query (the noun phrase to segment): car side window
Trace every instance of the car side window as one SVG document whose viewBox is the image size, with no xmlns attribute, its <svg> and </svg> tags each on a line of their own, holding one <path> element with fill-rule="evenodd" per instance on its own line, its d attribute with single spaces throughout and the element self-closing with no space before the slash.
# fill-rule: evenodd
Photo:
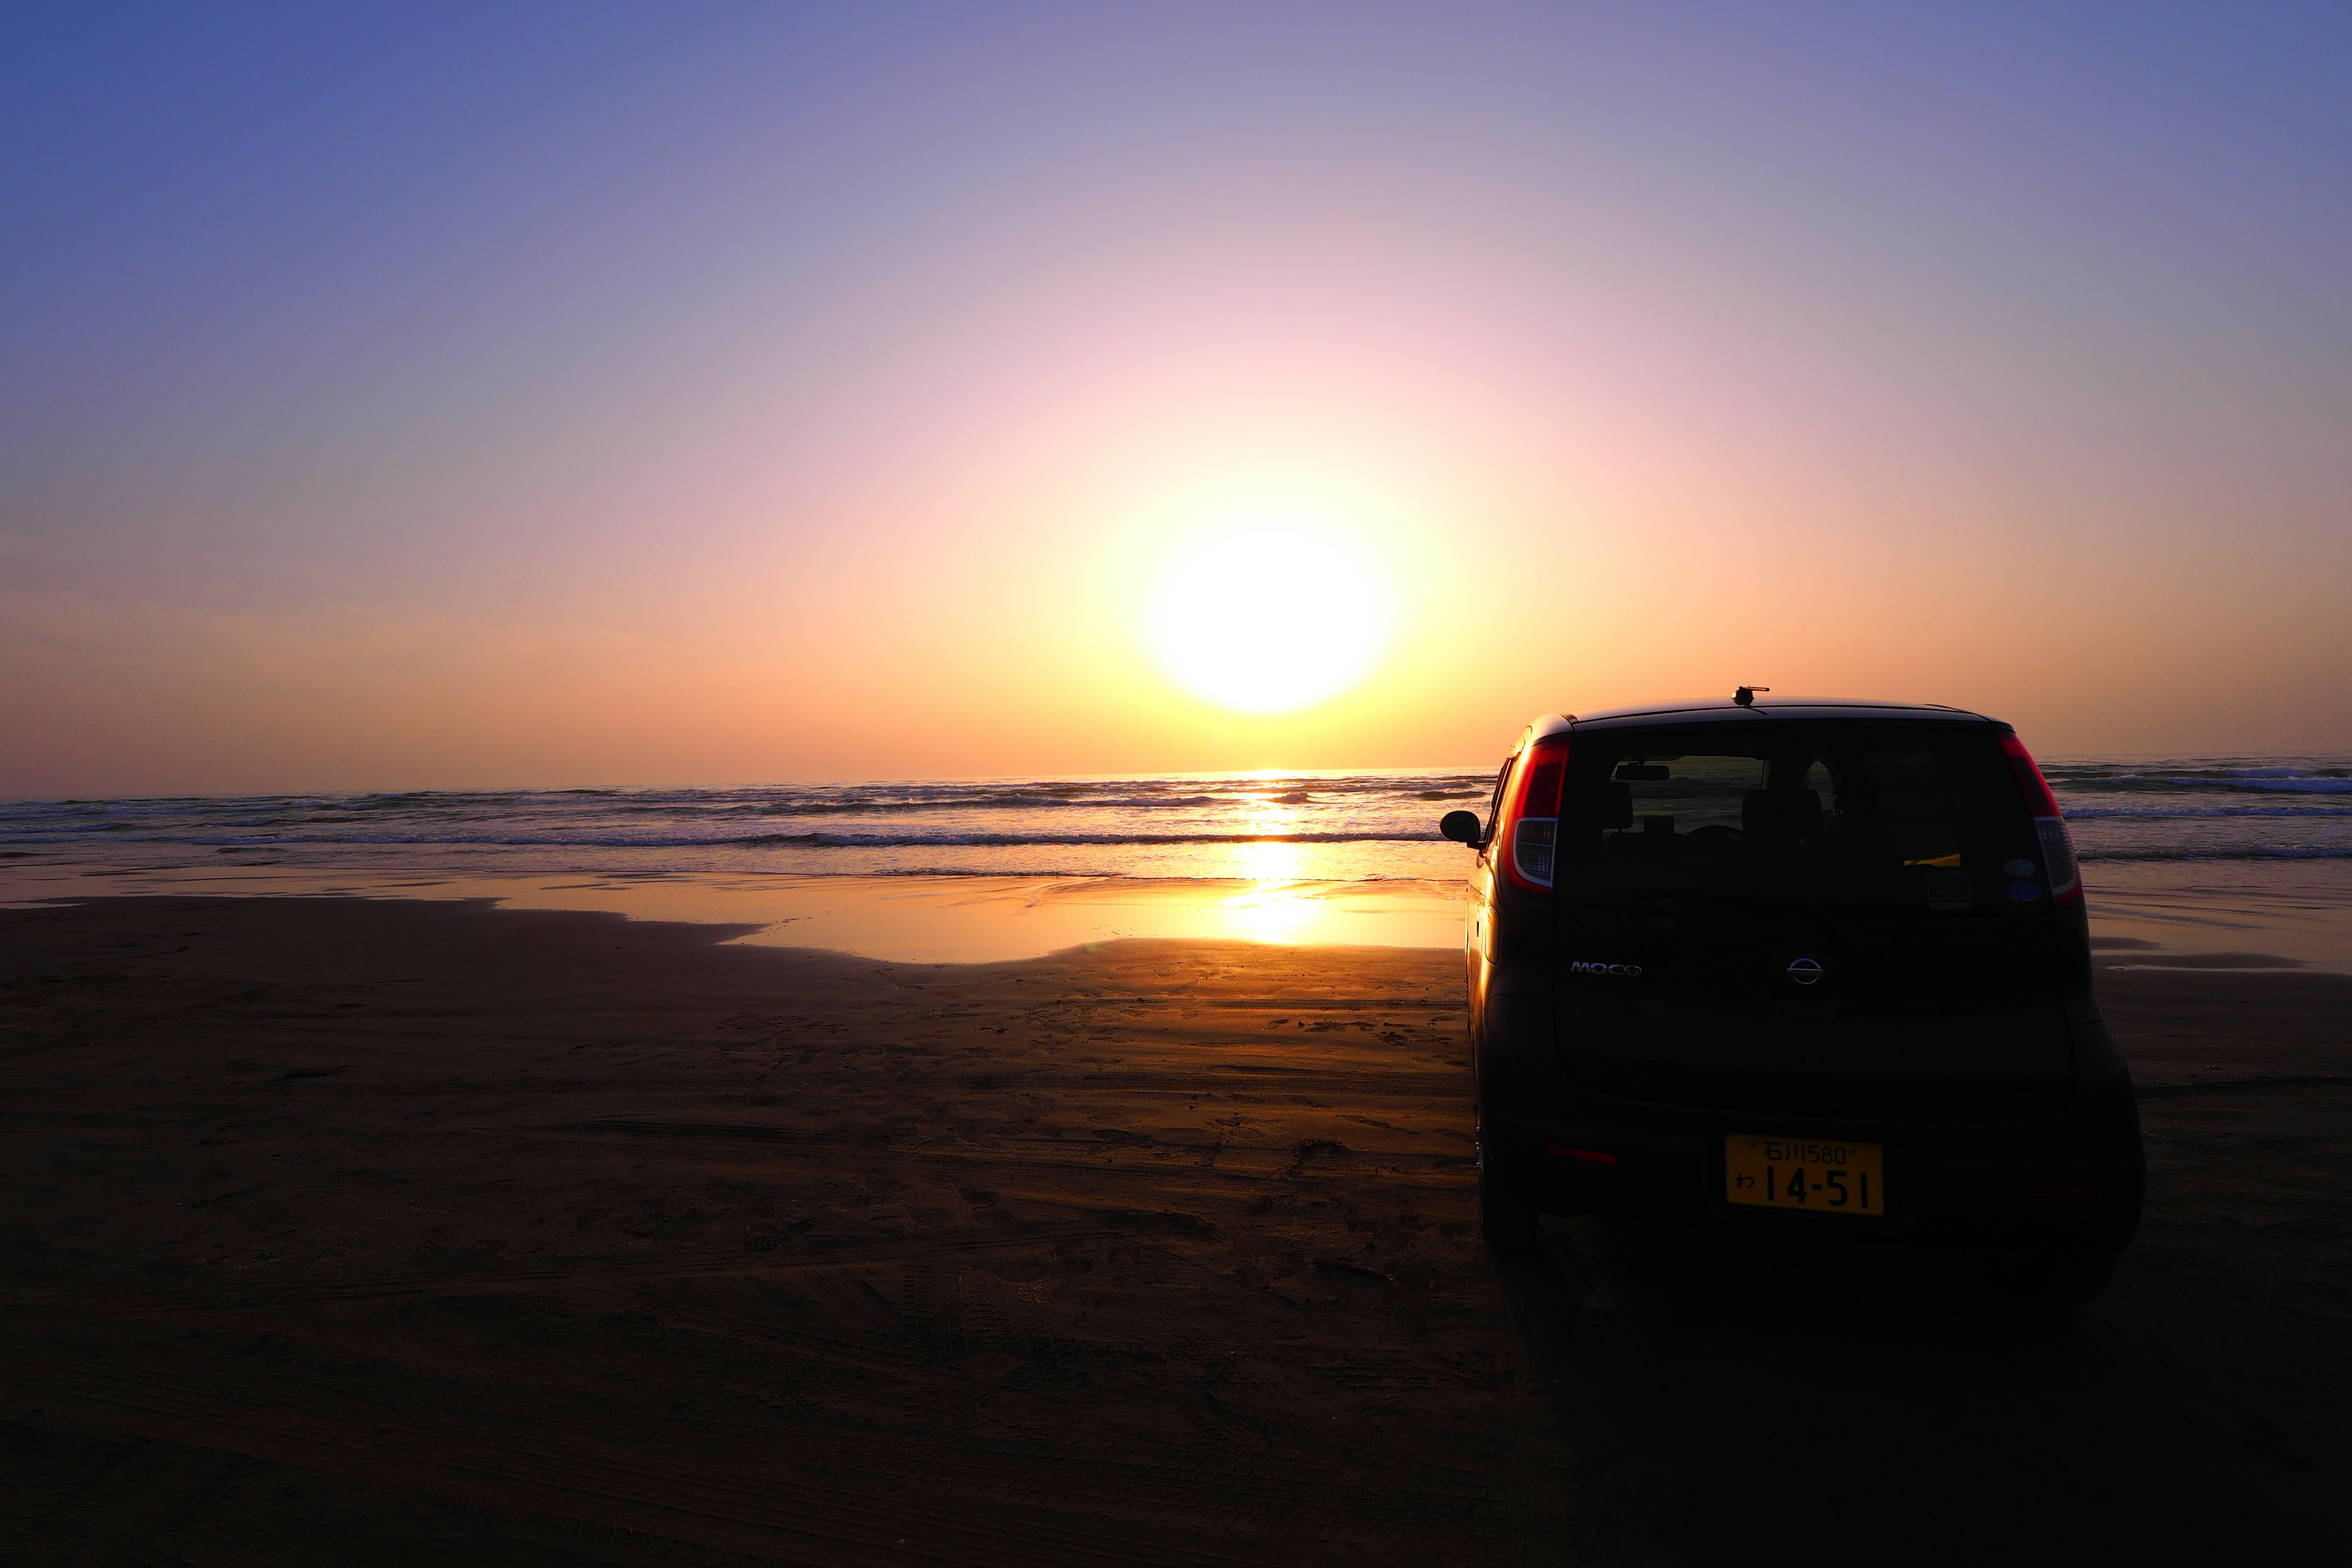
<svg viewBox="0 0 2352 1568">
<path fill-rule="evenodd" d="M 1517 760 L 1516 755 L 1506 759 L 1498 772 L 1481 837 L 1481 846 L 1491 843 L 1497 825 L 1501 805 L 1513 763 Z"/>
</svg>

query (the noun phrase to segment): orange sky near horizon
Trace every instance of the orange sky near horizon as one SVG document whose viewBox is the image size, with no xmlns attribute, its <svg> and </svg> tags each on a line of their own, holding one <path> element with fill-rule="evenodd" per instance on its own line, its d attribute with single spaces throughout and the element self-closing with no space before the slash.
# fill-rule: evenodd
<svg viewBox="0 0 2352 1568">
<path fill-rule="evenodd" d="M 632 41 L 572 42 L 472 97 L 446 82 L 447 39 L 416 38 L 370 91 L 394 114 L 433 76 L 454 103 L 441 144 L 389 140 L 368 107 L 306 100 L 257 129 L 221 106 L 240 85 L 159 53 L 125 68 L 79 35 L 43 46 L 100 106 L 143 86 L 190 106 L 207 156 L 259 146 L 259 172 L 215 214 L 152 200 L 177 162 L 165 125 L 120 131 L 103 168 L 47 170 L 56 242 L 9 273 L 15 303 L 46 313 L 13 340 L 15 434 L 0 433 L 0 796 L 273 792 L 1489 763 L 1532 715 L 1767 684 L 1778 690 L 1952 702 L 2008 718 L 2042 752 L 2352 752 L 2352 314 L 2340 288 L 2351 197 L 2320 189 L 2347 119 L 2265 44 L 2239 75 L 2173 82 L 2087 54 L 2071 79 L 2021 76 L 1998 29 L 1956 43 L 1879 26 L 1857 76 L 1791 39 L 1565 24 L 1395 29 L 1330 48 L 1307 26 L 1241 46 L 1167 17 L 1038 38 L 981 28 L 971 58 L 904 26 L 822 41 L 876 99 L 801 110 L 733 55 L 784 68 L 786 41 L 684 27 L 600 142 L 594 84 Z M 1193 696 L 1153 659 L 1141 629 L 1157 571 L 1188 539 L 1269 514 L 1344 534 L 1395 586 L 1394 636 L 1358 686 L 1297 712 L 1245 716 Z M 296 165 L 302 127 L 330 137 L 387 213 L 351 216 Z M 371 271 L 371 223 L 432 229 L 420 256 Z M 2204 133 L 2214 169 L 2176 157 L 2168 114 Z M 667 165 L 630 165 L 622 132 L 668 137 Z"/>
</svg>

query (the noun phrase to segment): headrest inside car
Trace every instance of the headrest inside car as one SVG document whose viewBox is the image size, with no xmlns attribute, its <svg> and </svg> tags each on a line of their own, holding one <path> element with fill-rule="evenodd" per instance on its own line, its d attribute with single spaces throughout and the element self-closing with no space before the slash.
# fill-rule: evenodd
<svg viewBox="0 0 2352 1568">
<path fill-rule="evenodd" d="M 1581 827 L 1590 830 L 1623 830 L 1631 827 L 1633 822 L 1632 795 L 1629 785 L 1622 783 L 1601 782 L 1580 791 L 1572 797 L 1570 808 Z"/>
<path fill-rule="evenodd" d="M 1819 793 L 1811 790 L 1749 791 L 1743 796 L 1742 821 L 1745 837 L 1751 840 L 1785 841 L 1816 837 L 1822 825 L 1822 812 Z"/>
</svg>

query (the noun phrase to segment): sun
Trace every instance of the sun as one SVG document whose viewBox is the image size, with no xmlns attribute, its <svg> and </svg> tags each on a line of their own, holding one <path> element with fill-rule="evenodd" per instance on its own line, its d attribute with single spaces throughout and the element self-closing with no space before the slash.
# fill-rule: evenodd
<svg viewBox="0 0 2352 1568">
<path fill-rule="evenodd" d="M 1360 682 L 1388 647 L 1395 616 L 1394 595 L 1388 574 L 1373 553 L 1342 531 L 1311 520 L 1274 517 L 1232 521 L 1202 531 L 1170 553 L 1151 581 L 1143 605 L 1142 637 L 1156 662 L 1177 684 L 1209 702 L 1238 712 L 1263 714 L 1294 711 L 1336 696 Z"/>
</svg>

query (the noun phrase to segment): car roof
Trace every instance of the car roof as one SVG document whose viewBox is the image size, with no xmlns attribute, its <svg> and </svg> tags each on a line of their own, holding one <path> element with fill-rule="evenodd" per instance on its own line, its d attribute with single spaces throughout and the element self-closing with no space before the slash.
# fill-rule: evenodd
<svg viewBox="0 0 2352 1568">
<path fill-rule="evenodd" d="M 1759 722 L 1775 720 L 1813 721 L 1937 722 L 2007 727 L 1988 716 L 1948 705 L 1906 703 L 1868 700 L 1809 697 L 1777 699 L 1759 694 L 1750 705 L 1726 699 L 1697 699 L 1543 716 L 1532 724 L 1521 742 L 1577 729 L 1622 729 L 1697 722 Z"/>
</svg>

